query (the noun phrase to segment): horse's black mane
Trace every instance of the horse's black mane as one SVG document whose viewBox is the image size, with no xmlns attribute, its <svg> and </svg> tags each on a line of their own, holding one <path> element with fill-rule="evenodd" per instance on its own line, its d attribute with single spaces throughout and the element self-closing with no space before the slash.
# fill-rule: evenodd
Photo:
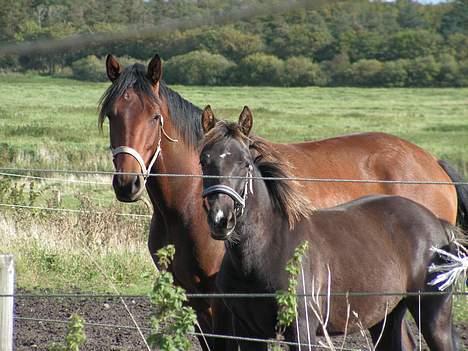
<svg viewBox="0 0 468 351">
<path fill-rule="evenodd" d="M 191 103 L 183 98 L 176 92 L 171 89 L 162 81 L 160 81 L 160 95 L 166 99 L 171 117 L 171 122 L 183 137 L 186 144 L 195 148 L 203 135 L 201 127 L 201 110 Z M 100 107 L 99 120 L 99 126 L 101 127 L 106 117 L 112 108 L 117 99 L 123 95 L 127 89 L 132 88 L 141 96 L 145 96 L 156 103 L 160 103 L 160 99 L 153 92 L 151 81 L 148 79 L 145 66 L 141 64 L 137 63 L 124 69 L 117 80 L 105 91 L 99 102 Z"/>
</svg>

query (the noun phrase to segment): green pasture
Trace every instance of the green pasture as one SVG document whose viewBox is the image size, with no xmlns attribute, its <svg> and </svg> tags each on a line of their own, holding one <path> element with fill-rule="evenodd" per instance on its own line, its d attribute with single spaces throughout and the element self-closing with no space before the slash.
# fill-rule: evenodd
<svg viewBox="0 0 468 351">
<path fill-rule="evenodd" d="M 236 118 L 244 105 L 248 105 L 254 113 L 254 127 L 256 133 L 274 141 L 287 142 L 310 140 L 363 131 L 382 131 L 406 138 L 442 158 L 446 158 L 466 168 L 468 137 L 468 89 L 390 89 L 334 88 L 203 87 L 173 86 L 173 88 L 188 100 L 201 107 L 210 103 L 219 117 Z M 98 102 L 108 83 L 88 83 L 65 79 L 35 76 L 7 75 L 0 78 L 0 165 L 76 169 L 111 169 L 106 124 L 102 135 L 97 127 L 97 114 Z"/>
<path fill-rule="evenodd" d="M 116 203 L 110 184 L 110 178 L 102 176 L 79 177 L 57 173 L 49 176 L 71 180 L 82 180 L 108 183 L 108 185 L 34 181 L 26 179 L 14 180 L 0 176 L 0 202 L 101 211 L 113 211 L 113 218 L 100 217 L 97 226 L 94 218 L 85 218 L 91 227 L 86 227 L 79 215 L 24 210 L 20 211 L 0 207 L 0 252 L 13 252 L 17 258 L 19 288 L 31 289 L 112 291 L 95 266 L 100 265 L 122 292 L 148 292 L 153 278 L 154 268 L 147 252 L 146 241 L 148 220 L 144 217 L 137 226 L 130 221 L 118 222 L 114 212 L 150 213 L 144 204 L 125 205 Z M 304 141 L 363 131 L 381 131 L 397 135 L 416 143 L 441 158 L 450 160 L 464 175 L 468 177 L 468 89 L 379 89 L 331 88 L 203 87 L 173 86 L 181 95 L 200 107 L 210 104 L 219 118 L 236 119 L 244 105 L 248 105 L 254 113 L 254 130 L 256 134 L 278 142 Z M 108 84 L 83 82 L 32 75 L 1 75 L 0 80 L 0 167 L 35 168 L 75 170 L 112 170 L 107 127 L 100 133 L 97 126 L 98 101 Z M 466 320 L 468 314 L 466 301 L 457 300 L 457 318 Z M 93 260 L 88 259 L 87 253 L 92 253 Z M 106 229 L 110 224 L 112 231 Z"/>
</svg>

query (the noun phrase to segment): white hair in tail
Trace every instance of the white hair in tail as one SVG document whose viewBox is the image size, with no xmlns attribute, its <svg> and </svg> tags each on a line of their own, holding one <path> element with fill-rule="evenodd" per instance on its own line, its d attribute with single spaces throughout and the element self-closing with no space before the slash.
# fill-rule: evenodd
<svg viewBox="0 0 468 351">
<path fill-rule="evenodd" d="M 433 247 L 429 250 L 438 254 L 445 262 L 445 263 L 437 265 L 431 264 L 428 269 L 429 273 L 438 273 L 435 278 L 428 283 L 428 284 L 433 286 L 438 285 L 438 290 L 443 291 L 452 285 L 462 276 L 466 279 L 466 275 L 468 270 L 468 251 L 465 247 L 455 240 L 455 236 L 453 232 L 451 232 L 451 243 L 455 245 L 456 249 L 456 255 L 441 249 Z"/>
</svg>

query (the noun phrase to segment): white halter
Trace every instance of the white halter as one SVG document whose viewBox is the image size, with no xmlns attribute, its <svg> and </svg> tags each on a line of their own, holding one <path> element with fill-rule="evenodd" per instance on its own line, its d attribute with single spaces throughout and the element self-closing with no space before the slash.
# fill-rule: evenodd
<svg viewBox="0 0 468 351">
<path fill-rule="evenodd" d="M 131 147 L 127 146 L 119 146 L 115 148 L 111 148 L 112 154 L 115 159 L 116 155 L 124 153 L 133 156 L 140 166 L 142 174 L 144 178 L 145 184 L 150 174 L 150 172 L 159 155 L 161 154 L 161 145 L 162 135 L 164 135 L 169 141 L 174 142 L 178 142 L 178 140 L 172 138 L 167 135 L 164 129 L 164 120 L 162 115 L 158 115 L 159 119 L 161 128 L 161 132 L 159 138 L 156 150 L 151 159 L 147 168 L 144 161 L 142 157 L 138 151 Z"/>
</svg>

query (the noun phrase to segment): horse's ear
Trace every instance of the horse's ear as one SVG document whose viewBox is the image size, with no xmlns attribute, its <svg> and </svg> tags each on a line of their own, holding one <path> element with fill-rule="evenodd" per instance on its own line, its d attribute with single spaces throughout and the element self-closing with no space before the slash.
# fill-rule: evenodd
<svg viewBox="0 0 468 351">
<path fill-rule="evenodd" d="M 109 79 L 112 82 L 119 78 L 121 71 L 121 67 L 119 63 L 113 55 L 109 54 L 108 53 L 106 60 L 106 72 Z"/>
<path fill-rule="evenodd" d="M 216 122 L 216 118 L 215 120 L 214 114 L 210 106 L 211 105 L 207 105 L 203 111 L 202 116 L 202 126 L 204 133 L 206 133 L 212 129 L 215 126 Z"/>
<path fill-rule="evenodd" d="M 253 116 L 248 106 L 244 106 L 244 107 L 240 115 L 238 124 L 242 132 L 245 136 L 248 136 L 251 130 L 253 123 Z"/>
<path fill-rule="evenodd" d="M 159 55 L 157 53 L 152 59 L 149 64 L 148 67 L 147 75 L 153 85 L 156 85 L 160 80 L 162 76 L 162 62 Z"/>
</svg>

